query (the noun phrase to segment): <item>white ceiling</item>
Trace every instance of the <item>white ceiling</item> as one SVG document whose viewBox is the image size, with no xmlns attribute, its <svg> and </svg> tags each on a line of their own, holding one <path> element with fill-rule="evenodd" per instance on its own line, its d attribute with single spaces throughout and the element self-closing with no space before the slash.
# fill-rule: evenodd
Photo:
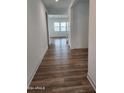
<svg viewBox="0 0 124 93">
<path fill-rule="evenodd" d="M 56 0 L 42 0 L 45 6 L 48 11 L 49 14 L 66 14 L 69 6 L 73 0 L 60 0 L 57 2 L 54 1 Z"/>
<path fill-rule="evenodd" d="M 68 15 L 48 15 L 49 18 L 68 18 Z"/>
</svg>

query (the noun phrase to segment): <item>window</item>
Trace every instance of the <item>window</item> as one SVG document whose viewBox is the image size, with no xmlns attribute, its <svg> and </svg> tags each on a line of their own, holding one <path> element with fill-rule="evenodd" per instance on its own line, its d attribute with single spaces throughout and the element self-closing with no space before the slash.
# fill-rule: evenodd
<svg viewBox="0 0 124 93">
<path fill-rule="evenodd" d="M 66 22 L 61 22 L 61 31 L 67 31 L 66 28 Z"/>
<path fill-rule="evenodd" d="M 59 26 L 60 26 L 59 22 L 55 22 L 54 25 L 54 30 L 56 31 L 60 31 Z"/>
<path fill-rule="evenodd" d="M 62 31 L 60 32 L 70 31 L 70 29 L 69 22 L 54 22 L 54 31 L 59 31 L 57 32 Z"/>
</svg>

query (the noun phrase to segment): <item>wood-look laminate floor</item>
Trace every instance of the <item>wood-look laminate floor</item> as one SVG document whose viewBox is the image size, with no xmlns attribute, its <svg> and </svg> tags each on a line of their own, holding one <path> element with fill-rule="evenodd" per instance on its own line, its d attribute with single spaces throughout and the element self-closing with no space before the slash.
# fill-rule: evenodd
<svg viewBox="0 0 124 93">
<path fill-rule="evenodd" d="M 88 50 L 86 49 L 80 49 L 70 50 L 67 44 L 66 43 L 66 39 L 64 38 L 58 39 L 54 38 L 56 39 L 51 39 L 51 44 L 43 60 L 43 61 L 39 67 L 30 85 L 30 88 L 28 89 L 28 93 L 95 93 L 95 92 L 87 79 L 87 75 L 88 55 Z"/>
</svg>

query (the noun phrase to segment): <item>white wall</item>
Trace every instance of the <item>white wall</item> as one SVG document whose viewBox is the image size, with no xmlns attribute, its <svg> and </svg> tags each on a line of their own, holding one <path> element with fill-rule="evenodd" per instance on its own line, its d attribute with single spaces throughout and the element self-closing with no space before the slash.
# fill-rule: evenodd
<svg viewBox="0 0 124 93">
<path fill-rule="evenodd" d="M 45 10 L 43 5 L 41 1 L 42 0 L 27 0 L 27 85 L 29 86 L 30 83 L 38 67 L 41 62 L 46 51 L 48 47 L 47 42 L 47 34 L 46 23 Z"/>
<path fill-rule="evenodd" d="M 68 32 L 66 31 L 67 32 L 63 32 L 59 31 L 61 32 L 54 31 L 54 22 L 68 22 L 68 18 L 62 17 L 52 16 L 54 17 L 48 16 L 48 21 L 49 33 L 49 37 L 67 37 L 68 36 Z"/>
<path fill-rule="evenodd" d="M 76 2 L 70 9 L 72 9 L 69 11 L 71 11 L 70 15 L 71 13 L 71 27 L 70 38 L 71 36 L 70 43 L 71 45 L 69 46 L 73 49 L 78 48 L 88 48 L 88 27 L 89 23 L 88 25 L 89 19 L 89 4 L 88 0 L 78 0 L 77 4 Z"/>
<path fill-rule="evenodd" d="M 88 51 L 89 49 L 88 56 L 88 77 L 90 81 L 94 88 L 95 90 L 96 84 L 96 8 L 95 10 L 96 4 L 96 0 L 90 0 L 90 4 L 89 15 L 89 42 Z"/>
</svg>

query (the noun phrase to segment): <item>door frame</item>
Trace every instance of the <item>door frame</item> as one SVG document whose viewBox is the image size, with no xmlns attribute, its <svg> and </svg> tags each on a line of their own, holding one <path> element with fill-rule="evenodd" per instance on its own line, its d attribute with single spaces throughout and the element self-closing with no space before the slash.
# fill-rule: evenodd
<svg viewBox="0 0 124 93">
<path fill-rule="evenodd" d="M 47 34 L 47 38 L 48 48 L 49 46 L 49 34 L 48 21 L 48 16 L 47 12 L 45 12 L 46 18 L 46 22 Z"/>
</svg>

